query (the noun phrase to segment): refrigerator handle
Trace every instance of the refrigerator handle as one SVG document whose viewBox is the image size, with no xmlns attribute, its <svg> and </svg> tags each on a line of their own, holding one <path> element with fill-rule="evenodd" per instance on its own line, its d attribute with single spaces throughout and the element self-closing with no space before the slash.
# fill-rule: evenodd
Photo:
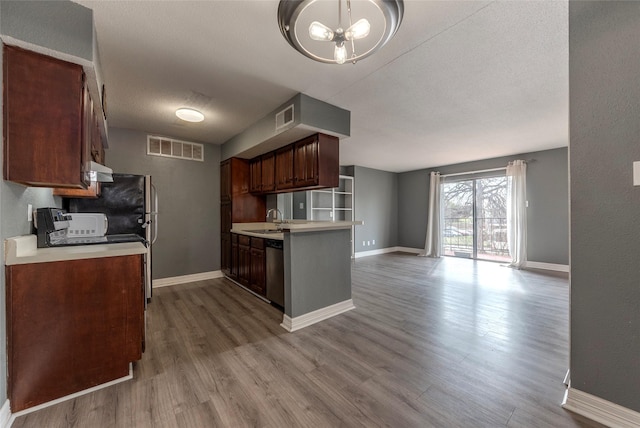
<svg viewBox="0 0 640 428">
<path fill-rule="evenodd" d="M 156 187 L 152 184 L 151 183 L 152 192 L 153 190 L 154 200 L 154 205 L 152 213 L 151 213 L 154 217 L 153 221 L 154 227 L 154 231 L 152 240 L 151 244 L 153 245 L 156 242 L 158 234 L 158 193 Z"/>
</svg>

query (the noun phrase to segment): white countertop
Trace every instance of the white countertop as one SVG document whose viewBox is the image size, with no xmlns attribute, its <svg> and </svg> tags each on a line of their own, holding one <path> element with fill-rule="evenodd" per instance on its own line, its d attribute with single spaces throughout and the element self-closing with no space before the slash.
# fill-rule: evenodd
<svg viewBox="0 0 640 428">
<path fill-rule="evenodd" d="M 51 248 L 37 248 L 37 239 L 36 235 L 25 235 L 9 238 L 5 240 L 5 265 L 12 265 L 61 261 L 121 256 L 140 254 L 145 254 L 149 250 L 140 242 L 74 246 Z"/>
<path fill-rule="evenodd" d="M 236 233 L 269 239 L 284 240 L 284 233 L 300 233 L 316 231 L 344 229 L 348 229 L 355 225 L 362 225 L 363 221 L 319 221 L 293 220 L 292 221 L 282 222 L 233 223 L 231 232 Z M 283 233 L 263 233 L 249 232 L 252 230 L 270 230 L 277 229 L 278 225 L 282 229 Z"/>
</svg>

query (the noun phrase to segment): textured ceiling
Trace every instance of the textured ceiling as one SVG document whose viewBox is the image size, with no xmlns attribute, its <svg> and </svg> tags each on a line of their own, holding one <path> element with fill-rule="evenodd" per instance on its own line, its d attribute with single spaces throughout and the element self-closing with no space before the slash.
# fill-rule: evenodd
<svg viewBox="0 0 640 428">
<path fill-rule="evenodd" d="M 437 1 L 405 0 L 405 15 L 397 35 L 379 52 L 357 64 L 329 65 L 312 61 L 293 50 L 281 35 L 276 21 L 278 0 L 188 1 L 76 1 L 93 9 L 105 82 L 108 86 L 110 126 L 136 129 L 191 141 L 222 144 L 299 92 L 352 111 L 351 137 L 341 141 L 341 165 L 357 165 L 397 172 L 565 146 L 568 142 L 568 6 L 566 1 Z M 176 107 L 195 106 L 206 115 L 205 123 L 187 124 L 174 117 Z"/>
</svg>

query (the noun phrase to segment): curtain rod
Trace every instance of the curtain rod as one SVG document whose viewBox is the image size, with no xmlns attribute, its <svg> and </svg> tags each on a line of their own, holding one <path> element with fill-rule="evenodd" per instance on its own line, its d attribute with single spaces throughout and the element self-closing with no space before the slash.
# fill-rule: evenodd
<svg viewBox="0 0 640 428">
<path fill-rule="evenodd" d="M 506 167 L 497 167 L 499 168 L 494 168 L 481 170 L 469 171 L 465 172 L 455 173 L 441 175 L 441 178 L 451 177 L 454 176 L 467 175 L 479 173 L 490 172 L 504 170 L 506 170 Z"/>
</svg>

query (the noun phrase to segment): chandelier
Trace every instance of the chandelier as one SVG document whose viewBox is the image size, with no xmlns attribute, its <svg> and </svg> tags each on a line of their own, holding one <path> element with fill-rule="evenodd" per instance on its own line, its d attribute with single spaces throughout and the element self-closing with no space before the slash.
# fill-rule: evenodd
<svg viewBox="0 0 640 428">
<path fill-rule="evenodd" d="M 332 64 L 342 64 L 348 61 L 354 63 L 371 55 L 388 42 L 399 28 L 403 15 L 404 5 L 402 0 L 280 0 L 278 11 L 278 21 L 281 32 L 290 45 L 304 55 L 316 61 Z"/>
</svg>

